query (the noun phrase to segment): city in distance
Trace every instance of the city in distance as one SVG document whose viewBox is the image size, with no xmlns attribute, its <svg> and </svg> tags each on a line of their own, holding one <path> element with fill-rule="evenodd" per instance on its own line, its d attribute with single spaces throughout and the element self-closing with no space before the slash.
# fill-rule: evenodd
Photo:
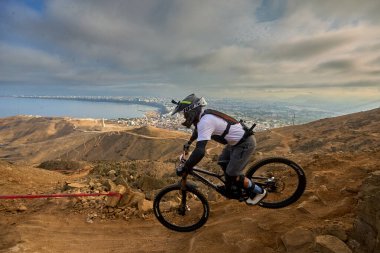
<svg viewBox="0 0 380 253">
<path fill-rule="evenodd" d="M 258 124 L 257 131 L 291 125 L 301 124 L 324 118 L 333 117 L 349 113 L 376 108 L 380 105 L 380 101 L 376 101 L 352 104 L 343 102 L 341 103 L 321 103 L 315 100 L 307 103 L 298 101 L 291 102 L 287 101 L 253 100 L 248 100 L 229 98 L 218 99 L 214 98 L 206 98 L 209 108 L 215 109 L 229 114 L 239 120 L 243 120 L 249 125 L 254 123 Z M 180 124 L 182 119 L 181 115 L 171 116 L 170 112 L 175 107 L 171 102 L 172 98 L 133 96 L 135 97 L 117 96 L 11 96 L 18 99 L 40 99 L 74 101 L 82 101 L 94 103 L 114 103 L 122 105 L 129 104 L 134 104 L 156 108 L 155 112 L 146 112 L 144 116 L 138 118 L 126 116 L 115 118 L 109 117 L 106 110 L 103 117 L 110 120 L 117 120 L 121 123 L 135 126 L 150 125 L 165 128 L 180 130 L 184 130 Z M 40 115 L 43 116 L 52 116 L 50 115 Z"/>
</svg>

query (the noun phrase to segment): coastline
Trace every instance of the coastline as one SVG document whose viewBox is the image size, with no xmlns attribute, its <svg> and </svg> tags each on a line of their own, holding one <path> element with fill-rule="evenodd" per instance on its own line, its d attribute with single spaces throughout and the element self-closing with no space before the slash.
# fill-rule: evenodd
<svg viewBox="0 0 380 253">
<path fill-rule="evenodd" d="M 48 117 L 63 117 L 84 118 L 107 119 L 112 119 L 116 120 L 122 118 L 145 118 L 145 113 L 153 111 L 161 116 L 162 109 L 148 105 L 147 106 L 146 100 L 144 103 L 120 102 L 116 103 L 111 101 L 102 101 L 91 99 L 82 99 L 80 100 L 76 98 L 66 99 L 62 98 L 58 99 L 50 97 L 33 97 L 0 96 L 0 118 L 21 115 L 26 115 Z"/>
<path fill-rule="evenodd" d="M 39 99 L 63 100 L 79 101 L 92 102 L 99 102 L 114 103 L 131 104 L 148 106 L 157 108 L 159 110 L 160 114 L 165 114 L 169 112 L 169 110 L 166 106 L 161 103 L 154 101 L 150 100 L 149 98 L 143 99 L 139 98 L 117 97 L 90 96 L 29 96 L 20 95 L 16 96 L 1 96 L 3 97 L 16 98 Z"/>
</svg>

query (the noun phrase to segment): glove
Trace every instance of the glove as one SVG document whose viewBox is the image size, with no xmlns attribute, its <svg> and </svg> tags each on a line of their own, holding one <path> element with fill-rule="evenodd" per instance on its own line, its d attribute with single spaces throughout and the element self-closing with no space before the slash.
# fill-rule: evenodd
<svg viewBox="0 0 380 253">
<path fill-rule="evenodd" d="M 186 168 L 182 165 L 184 164 L 179 165 L 176 169 L 176 174 L 177 176 L 181 176 L 186 172 L 187 172 Z"/>
<path fill-rule="evenodd" d="M 188 142 L 184 144 L 183 149 L 185 152 L 188 152 L 190 148 L 191 144 Z"/>
<path fill-rule="evenodd" d="M 180 164 L 182 167 L 186 162 L 188 160 L 183 157 L 181 157 Z"/>
</svg>

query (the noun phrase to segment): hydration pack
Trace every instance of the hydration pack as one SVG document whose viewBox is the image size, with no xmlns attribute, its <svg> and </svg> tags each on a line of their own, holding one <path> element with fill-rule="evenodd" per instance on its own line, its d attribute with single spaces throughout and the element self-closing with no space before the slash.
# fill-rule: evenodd
<svg viewBox="0 0 380 253">
<path fill-rule="evenodd" d="M 228 143 L 225 137 L 229 132 L 231 125 L 233 125 L 241 123 L 241 122 L 228 115 L 218 111 L 210 109 L 206 109 L 201 116 L 202 117 L 207 114 L 211 114 L 220 118 L 221 118 L 227 122 L 227 124 L 226 128 L 222 134 L 220 135 L 213 135 L 212 134 L 211 139 L 218 142 L 222 144 L 226 144 Z"/>
<path fill-rule="evenodd" d="M 220 118 L 221 118 L 227 122 L 227 126 L 224 132 L 220 136 L 218 135 L 213 135 L 212 134 L 211 139 L 218 142 L 222 144 L 226 144 L 228 143 L 225 138 L 225 137 L 228 133 L 231 126 L 237 124 L 241 124 L 242 127 L 244 131 L 244 134 L 240 141 L 234 146 L 238 145 L 246 140 L 249 136 L 254 135 L 254 133 L 253 129 L 254 129 L 256 125 L 255 123 L 250 127 L 246 126 L 243 120 L 239 121 L 232 117 L 228 115 L 218 111 L 210 109 L 206 109 L 201 116 L 202 117 L 206 114 L 211 114 Z"/>
</svg>

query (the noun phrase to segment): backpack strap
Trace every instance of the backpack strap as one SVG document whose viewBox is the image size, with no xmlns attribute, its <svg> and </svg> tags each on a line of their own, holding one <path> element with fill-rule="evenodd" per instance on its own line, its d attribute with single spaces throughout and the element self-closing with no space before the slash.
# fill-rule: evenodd
<svg viewBox="0 0 380 253">
<path fill-rule="evenodd" d="M 226 114 L 216 110 L 211 109 L 207 109 L 203 112 L 202 116 L 204 116 L 206 114 L 211 114 L 221 118 L 232 125 L 235 124 L 240 123 L 239 121 L 232 117 Z"/>
<path fill-rule="evenodd" d="M 224 139 L 225 137 L 229 132 L 231 125 L 231 123 L 227 122 L 227 124 L 226 128 L 220 137 Z"/>
<path fill-rule="evenodd" d="M 206 109 L 201 116 L 202 117 L 207 114 L 211 114 L 220 118 L 221 118 L 227 122 L 227 124 L 226 128 L 223 133 L 219 136 L 212 136 L 212 139 L 218 142 L 223 144 L 227 144 L 225 137 L 229 132 L 231 125 L 234 125 L 240 123 L 239 121 L 228 115 L 218 111 L 210 109 Z"/>
</svg>

